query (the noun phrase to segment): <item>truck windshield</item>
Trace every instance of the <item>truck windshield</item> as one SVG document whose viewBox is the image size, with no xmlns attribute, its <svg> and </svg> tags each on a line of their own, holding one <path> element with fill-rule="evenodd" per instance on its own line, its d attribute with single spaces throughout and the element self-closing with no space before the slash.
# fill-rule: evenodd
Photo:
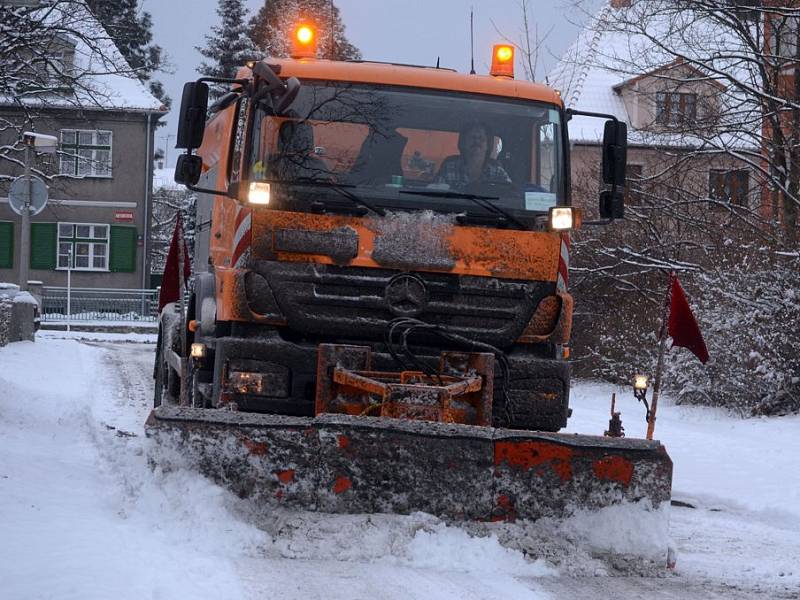
<svg viewBox="0 0 800 600">
<path fill-rule="evenodd" d="M 249 179 L 286 183 L 276 186 L 276 200 L 280 201 L 282 186 L 294 202 L 310 201 L 324 189 L 341 185 L 372 205 L 399 209 L 424 208 L 460 212 L 488 210 L 468 200 L 476 195 L 508 213 L 523 215 L 545 212 L 551 207 L 564 203 L 564 166 L 560 112 L 555 105 L 513 99 L 428 90 L 371 86 L 329 82 L 305 82 L 288 116 L 274 117 L 265 107 L 256 110 L 249 163 Z"/>
</svg>

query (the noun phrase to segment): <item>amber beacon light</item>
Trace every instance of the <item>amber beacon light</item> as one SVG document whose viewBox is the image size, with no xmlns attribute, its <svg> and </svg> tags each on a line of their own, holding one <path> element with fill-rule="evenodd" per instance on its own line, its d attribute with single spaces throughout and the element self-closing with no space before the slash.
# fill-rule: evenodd
<svg viewBox="0 0 800 600">
<path fill-rule="evenodd" d="M 316 55 L 316 32 L 309 24 L 300 24 L 295 30 L 293 38 L 292 58 L 314 58 Z"/>
<path fill-rule="evenodd" d="M 491 71 L 491 76 L 500 77 L 514 78 L 514 47 L 506 44 L 502 44 L 493 46 L 493 53 Z"/>
</svg>

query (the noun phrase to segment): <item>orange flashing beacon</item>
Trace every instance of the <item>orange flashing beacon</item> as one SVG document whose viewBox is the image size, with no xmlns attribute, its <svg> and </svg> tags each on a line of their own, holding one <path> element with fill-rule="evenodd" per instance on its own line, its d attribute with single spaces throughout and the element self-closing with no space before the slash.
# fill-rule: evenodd
<svg viewBox="0 0 800 600">
<path fill-rule="evenodd" d="M 490 74 L 495 77 L 502 77 L 514 79 L 514 46 L 506 44 L 500 44 L 493 47 L 492 64 Z"/>
</svg>

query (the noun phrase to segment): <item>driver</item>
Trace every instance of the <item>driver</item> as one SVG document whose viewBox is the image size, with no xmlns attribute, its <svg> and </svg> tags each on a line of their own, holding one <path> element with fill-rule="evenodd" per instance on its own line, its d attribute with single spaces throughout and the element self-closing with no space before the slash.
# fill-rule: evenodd
<svg viewBox="0 0 800 600">
<path fill-rule="evenodd" d="M 493 139 L 486 125 L 480 122 L 471 122 L 462 128 L 459 134 L 458 147 L 460 154 L 447 157 L 442 163 L 436 178 L 436 183 L 444 183 L 455 189 L 463 189 L 474 183 L 511 183 L 511 179 L 503 168 L 498 162 L 490 158 L 491 152 L 491 143 Z"/>
</svg>

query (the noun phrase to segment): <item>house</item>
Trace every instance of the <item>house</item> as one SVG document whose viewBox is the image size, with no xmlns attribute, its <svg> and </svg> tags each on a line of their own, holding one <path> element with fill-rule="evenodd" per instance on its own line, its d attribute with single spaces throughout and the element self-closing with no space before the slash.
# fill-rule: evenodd
<svg viewBox="0 0 800 600">
<path fill-rule="evenodd" d="M 0 129 L 0 148 L 13 148 L 0 156 L 0 281 L 18 282 L 20 261 L 29 261 L 29 278 L 54 286 L 65 286 L 65 273 L 72 259 L 72 286 L 92 288 L 144 288 L 149 286 L 148 244 L 152 189 L 152 163 L 155 125 L 167 111 L 135 76 L 105 31 L 84 6 L 74 3 L 50 9 L 42 28 L 55 33 L 46 37 L 47 43 L 28 50 L 30 64 L 20 66 L 20 53 L 13 65 L 4 57 L 3 71 L 24 74 L 13 88 L 0 88 L 0 121 L 11 125 Z M 57 154 L 36 156 L 32 166 L 34 174 L 43 179 L 49 188 L 49 201 L 43 212 L 31 217 L 29 256 L 20 255 L 20 217 L 11 210 L 7 194 L 12 180 L 23 173 L 23 155 L 18 136 L 23 129 L 56 136 L 60 142 Z M 16 0 L 15 5 L 32 3 Z"/>
<path fill-rule="evenodd" d="M 753 176 L 759 150 L 748 136 L 716 135 L 720 121 L 733 112 L 725 105 L 725 84 L 711 74 L 662 50 L 645 37 L 632 34 L 615 22 L 622 11 L 629 7 L 629 0 L 612 0 L 597 12 L 549 75 L 548 82 L 561 92 L 567 108 L 612 115 L 628 125 L 628 200 L 634 194 L 648 194 L 653 201 L 657 198 L 701 200 L 746 211 L 757 209 L 760 199 L 760 186 Z M 597 168 L 603 133 L 603 120 L 575 115 L 569 123 L 575 202 L 596 215 L 596 202 L 586 200 L 597 198 L 600 176 Z M 748 126 L 758 128 L 761 122 L 757 119 Z"/>
</svg>

